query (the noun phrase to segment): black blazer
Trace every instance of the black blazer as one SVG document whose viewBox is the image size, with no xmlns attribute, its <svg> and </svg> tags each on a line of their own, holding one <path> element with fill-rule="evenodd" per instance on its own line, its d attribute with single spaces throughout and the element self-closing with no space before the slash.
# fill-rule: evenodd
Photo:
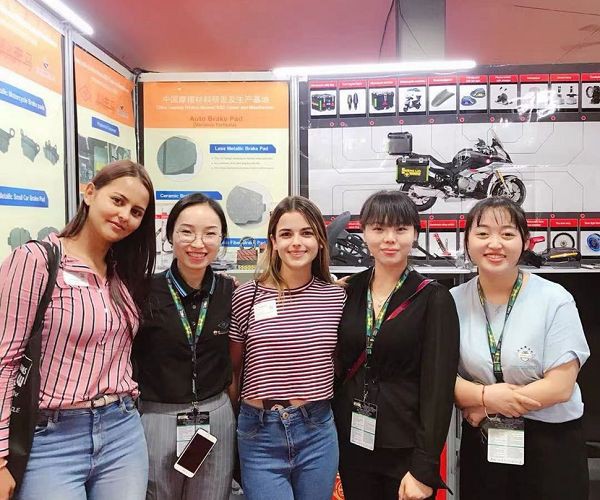
<svg viewBox="0 0 600 500">
<path fill-rule="evenodd" d="M 439 471 L 439 458 L 445 442 L 452 413 L 454 388 L 459 358 L 459 322 L 454 302 L 448 290 L 437 282 L 433 282 L 423 289 L 406 310 L 390 321 L 384 321 L 373 345 L 368 381 L 369 387 L 368 401 L 377 405 L 378 409 L 374 457 L 378 449 L 413 448 L 410 471 L 415 478 L 431 487 L 442 487 Z M 350 278 L 347 290 L 347 298 L 339 329 L 337 361 L 341 379 L 365 348 L 367 295 L 372 268 Z M 365 370 L 364 365 L 351 380 L 341 386 L 336 393 L 334 407 L 342 453 L 350 438 L 350 426 L 353 399 L 362 399 Z M 424 277 L 412 270 L 404 284 L 393 296 L 387 309 L 385 318 L 412 294 Z"/>
</svg>

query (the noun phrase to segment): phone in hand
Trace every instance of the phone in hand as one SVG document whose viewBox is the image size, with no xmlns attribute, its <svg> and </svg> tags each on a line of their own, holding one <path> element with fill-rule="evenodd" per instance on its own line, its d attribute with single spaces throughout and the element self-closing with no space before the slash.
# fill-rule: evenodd
<svg viewBox="0 0 600 500">
<path fill-rule="evenodd" d="M 194 476 L 216 443 L 217 438 L 213 436 L 201 428 L 199 428 L 176 461 L 174 465 L 174 469 L 190 478 Z"/>
</svg>

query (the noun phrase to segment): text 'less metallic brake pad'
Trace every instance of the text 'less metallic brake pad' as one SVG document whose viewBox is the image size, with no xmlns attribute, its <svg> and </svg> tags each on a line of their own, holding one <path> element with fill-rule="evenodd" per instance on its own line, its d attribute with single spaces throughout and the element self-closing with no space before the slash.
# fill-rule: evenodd
<svg viewBox="0 0 600 500">
<path fill-rule="evenodd" d="M 264 213 L 266 210 L 266 206 L 263 200 L 263 196 L 258 192 L 239 186 L 235 186 L 232 190 L 227 198 L 226 207 L 229 216 L 235 224 L 242 225 L 255 222 L 260 222 Z"/>
<path fill-rule="evenodd" d="M 455 95 L 454 92 L 451 92 L 446 89 L 444 89 L 436 95 L 431 102 L 432 107 L 438 107 L 453 96 Z"/>
</svg>

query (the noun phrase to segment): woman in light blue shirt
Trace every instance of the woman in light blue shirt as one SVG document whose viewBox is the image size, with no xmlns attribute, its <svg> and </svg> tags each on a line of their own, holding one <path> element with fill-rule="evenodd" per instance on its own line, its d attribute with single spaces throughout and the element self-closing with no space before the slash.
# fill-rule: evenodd
<svg viewBox="0 0 600 500">
<path fill-rule="evenodd" d="M 519 206 L 505 198 L 493 197 L 478 202 L 468 214 L 465 231 L 465 246 L 470 258 L 478 268 L 478 277 L 452 290 L 460 319 L 461 337 L 459 372 L 455 389 L 455 399 L 464 416 L 460 456 L 460 500 L 485 500 L 555 499 L 586 500 L 588 496 L 588 475 L 585 445 L 582 430 L 583 401 L 576 380 L 580 368 L 590 355 L 573 296 L 561 286 L 519 269 L 518 262 L 528 243 L 529 235 L 525 214 Z"/>
</svg>

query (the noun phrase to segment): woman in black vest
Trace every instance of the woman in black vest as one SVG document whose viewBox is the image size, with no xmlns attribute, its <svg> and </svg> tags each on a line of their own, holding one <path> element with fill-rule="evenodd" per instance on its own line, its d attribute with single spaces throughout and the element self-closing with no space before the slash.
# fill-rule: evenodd
<svg viewBox="0 0 600 500">
<path fill-rule="evenodd" d="M 182 198 L 171 210 L 166 226 L 167 238 L 173 246 L 174 259 L 170 269 L 154 276 L 141 328 L 134 344 L 133 358 L 141 394 L 142 421 L 147 438 L 150 466 L 147 499 L 169 500 L 192 499 L 229 499 L 234 459 L 235 417 L 226 391 L 231 381 L 231 366 L 228 349 L 228 339 L 233 281 L 213 272 L 210 265 L 216 257 L 227 234 L 227 223 L 222 209 L 218 203 L 198 192 Z M 187 444 L 181 424 L 184 420 L 193 425 L 205 425 L 217 439 L 217 443 L 194 477 L 189 479 L 173 468 L 178 452 Z"/>
</svg>

